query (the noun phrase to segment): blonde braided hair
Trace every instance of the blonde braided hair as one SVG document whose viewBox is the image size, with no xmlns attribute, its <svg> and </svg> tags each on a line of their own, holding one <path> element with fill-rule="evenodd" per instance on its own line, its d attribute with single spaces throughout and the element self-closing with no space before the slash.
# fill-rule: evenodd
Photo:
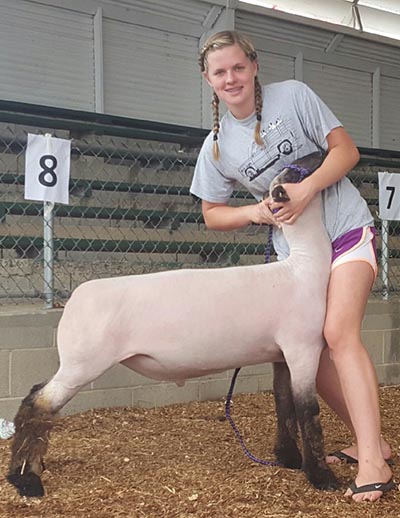
<svg viewBox="0 0 400 518">
<path fill-rule="evenodd" d="M 222 31 L 213 35 L 207 39 L 200 52 L 198 61 L 200 68 L 203 73 L 208 71 L 208 63 L 207 59 L 209 52 L 229 46 L 237 44 L 244 52 L 247 57 L 253 62 L 257 62 L 257 54 L 253 44 L 247 36 L 236 31 Z M 257 122 L 255 127 L 254 138 L 256 143 L 261 146 L 265 145 L 261 137 L 262 97 L 262 89 L 258 78 L 256 75 L 254 80 L 255 86 L 255 109 Z M 218 136 L 220 127 L 219 120 L 219 99 L 216 93 L 213 92 L 212 104 L 213 116 L 213 154 L 215 159 L 219 160 L 219 155 Z"/>
<path fill-rule="evenodd" d="M 215 159 L 218 160 L 220 155 L 219 152 L 218 139 L 218 135 L 220 126 L 219 119 L 219 102 L 220 102 L 219 98 L 215 92 L 213 92 L 212 102 L 213 118 L 213 154 Z"/>
</svg>

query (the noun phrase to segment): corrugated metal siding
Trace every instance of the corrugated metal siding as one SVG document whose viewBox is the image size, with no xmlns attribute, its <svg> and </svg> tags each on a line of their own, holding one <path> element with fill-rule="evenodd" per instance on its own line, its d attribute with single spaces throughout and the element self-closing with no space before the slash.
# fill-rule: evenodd
<svg viewBox="0 0 400 518">
<path fill-rule="evenodd" d="M 103 18 L 105 113 L 197 126 L 201 126 L 202 103 L 201 78 L 197 63 L 198 37 L 205 29 L 202 24 L 214 3 L 195 0 L 98 0 L 98 6 L 107 6 L 107 12 L 115 11 L 116 17 Z M 304 56 L 304 80 L 315 89 L 339 117 L 359 145 L 369 146 L 372 142 L 372 75 L 361 70 L 371 70 L 371 64 L 382 65 L 381 104 L 381 146 L 389 148 L 399 145 L 399 80 L 388 76 L 400 69 L 400 49 L 346 35 L 329 57 L 325 52 L 334 32 L 240 10 L 236 10 L 236 28 L 250 35 L 256 41 L 260 66 L 260 81 L 264 84 L 294 77 L 295 56 L 301 50 Z M 95 111 L 94 78 L 93 19 L 91 13 L 97 4 L 94 0 L 84 0 L 80 3 L 65 1 L 65 7 L 55 7 L 28 0 L 0 0 L 0 98 L 91 111 Z M 135 14 L 121 21 L 123 9 Z"/>
<path fill-rule="evenodd" d="M 335 30 L 318 29 L 318 28 L 266 16 L 258 15 L 244 11 L 236 10 L 236 28 L 254 37 L 290 44 L 294 44 L 300 47 L 315 50 L 325 51 L 335 33 Z M 353 57 L 374 62 L 387 64 L 399 67 L 400 63 L 400 48 L 347 35 L 345 35 L 342 41 L 335 50 L 335 54 L 339 56 Z"/>
<path fill-rule="evenodd" d="M 380 121 L 381 132 L 380 137 L 380 147 L 393 150 L 400 150 L 400 80 L 383 76 L 381 78 L 381 98 Z"/>
<path fill-rule="evenodd" d="M 326 103 L 336 115 L 353 138 L 358 146 L 372 146 L 372 78 L 370 74 L 345 68 L 318 63 L 304 61 L 304 82 L 310 86 Z"/>
<path fill-rule="evenodd" d="M 267 52 L 257 51 L 259 66 L 259 77 L 261 84 L 264 84 L 281 81 L 294 78 L 294 57 L 279 56 Z"/>
<path fill-rule="evenodd" d="M 237 10 L 235 21 L 237 30 L 241 31 L 247 34 L 251 37 L 255 37 L 276 42 L 282 42 L 296 44 L 303 47 L 307 47 L 324 50 L 329 43 L 332 37 L 332 33 L 319 29 L 295 23 L 259 15 L 243 11 Z"/>
<path fill-rule="evenodd" d="M 342 41 L 335 50 L 336 55 L 342 55 L 350 57 L 360 58 L 364 60 L 368 60 L 380 64 L 386 64 L 398 67 L 400 66 L 400 48 L 375 42 L 370 41 L 363 39 L 359 39 L 349 36 L 345 36 Z"/>
<path fill-rule="evenodd" d="M 204 19 L 207 7 L 207 4 L 194 0 L 138 0 L 103 0 L 103 3 L 121 7 L 134 8 L 134 9 L 148 14 L 165 16 L 167 18 L 178 19 L 183 22 L 198 23 L 200 26 Z"/>
<path fill-rule="evenodd" d="M 17 0 L 10 2 L 6 0 L 0 0 L 0 71 L 0 98 L 10 100 L 79 109 L 94 110 L 93 35 L 92 17 L 84 14 L 41 5 L 27 1 Z"/>
<path fill-rule="evenodd" d="M 201 76 L 197 65 L 198 43 L 197 39 L 152 29 L 147 29 L 131 24 L 105 19 L 103 28 L 104 48 L 105 112 L 135 118 L 140 118 L 200 127 L 201 107 Z"/>
</svg>

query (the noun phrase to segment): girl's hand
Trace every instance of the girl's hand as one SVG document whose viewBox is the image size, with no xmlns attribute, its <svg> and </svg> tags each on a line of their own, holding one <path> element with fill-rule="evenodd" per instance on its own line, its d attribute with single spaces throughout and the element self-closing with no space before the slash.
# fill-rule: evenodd
<svg viewBox="0 0 400 518">
<path fill-rule="evenodd" d="M 284 203 L 271 201 L 270 204 L 271 211 L 274 211 L 274 217 L 278 223 L 283 223 L 290 224 L 294 223 L 304 210 L 313 197 L 315 193 L 311 186 L 311 183 L 306 179 L 300 183 L 294 184 L 291 183 L 283 185 L 289 197 L 290 201 Z"/>
<path fill-rule="evenodd" d="M 249 206 L 249 216 L 252 222 L 256 224 L 271 224 L 276 226 L 280 226 L 280 224 L 275 217 L 270 208 L 271 200 L 272 199 L 268 198 L 263 200 L 256 204 Z"/>
</svg>

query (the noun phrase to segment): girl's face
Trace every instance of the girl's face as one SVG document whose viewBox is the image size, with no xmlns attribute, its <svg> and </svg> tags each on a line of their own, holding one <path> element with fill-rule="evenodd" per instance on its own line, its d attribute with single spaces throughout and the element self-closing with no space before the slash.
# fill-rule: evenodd
<svg viewBox="0 0 400 518">
<path fill-rule="evenodd" d="M 234 116 L 239 119 L 243 119 L 250 115 L 255 111 L 254 89 L 254 79 L 257 74 L 258 67 L 256 62 L 249 59 L 239 45 L 233 45 L 210 51 L 207 56 L 208 68 L 203 74 L 208 83 L 214 90 L 221 101 L 223 101 Z"/>
</svg>

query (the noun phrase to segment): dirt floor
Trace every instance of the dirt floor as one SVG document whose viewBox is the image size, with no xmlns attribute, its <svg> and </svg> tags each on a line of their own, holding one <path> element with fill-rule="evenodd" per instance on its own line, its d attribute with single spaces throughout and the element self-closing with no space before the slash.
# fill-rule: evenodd
<svg viewBox="0 0 400 518">
<path fill-rule="evenodd" d="M 2 468 L 0 479 L 0 518 L 55 518 L 60 517 L 111 518 L 118 517 L 141 518 L 256 518 L 311 517 L 344 518 L 400 517 L 400 493 L 396 488 L 377 503 L 356 504 L 343 496 L 346 486 L 356 473 L 355 467 L 347 465 L 334 466 L 334 470 L 343 484 L 343 489 L 333 492 L 319 491 L 310 486 L 302 472 L 271 466 L 258 465 L 246 458 L 229 424 L 224 418 L 224 401 L 179 405 L 149 410 L 136 408 L 95 410 L 61 419 L 54 430 L 43 477 L 47 495 L 41 499 L 20 498 L 4 478 L 9 459 L 9 441 L 0 441 L 0 460 Z M 232 414 L 252 453 L 272 461 L 275 422 L 272 394 L 234 396 Z M 400 401 L 400 387 L 381 388 L 383 431 L 393 449 L 395 479 L 400 482 L 400 446 L 398 416 Z M 327 452 L 347 445 L 349 438 L 342 424 L 322 405 L 322 419 Z"/>
</svg>

